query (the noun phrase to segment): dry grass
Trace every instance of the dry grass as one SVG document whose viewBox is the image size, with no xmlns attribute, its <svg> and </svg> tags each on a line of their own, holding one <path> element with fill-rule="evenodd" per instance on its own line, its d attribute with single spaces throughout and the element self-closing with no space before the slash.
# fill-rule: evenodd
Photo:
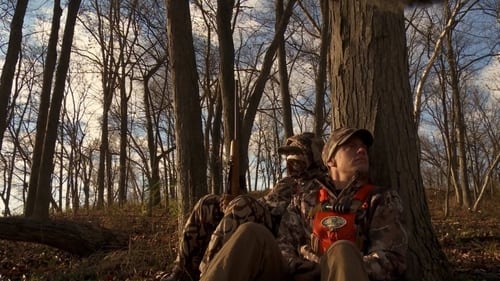
<svg viewBox="0 0 500 281">
<path fill-rule="evenodd" d="M 171 268 L 177 248 L 177 222 L 173 211 L 156 210 L 153 217 L 146 217 L 142 210 L 132 207 L 125 210 L 109 210 L 105 213 L 93 212 L 95 213 L 68 217 L 77 220 L 92 221 L 109 228 L 125 232 L 130 235 L 129 247 L 127 250 L 95 255 L 87 258 L 78 258 L 58 250 L 46 246 L 29 243 L 0 241 L 0 280 L 107 280 L 157 280 L 160 275 Z M 443 217 L 442 206 L 442 194 L 432 192 L 428 194 L 429 204 L 436 233 L 451 264 L 456 273 L 455 280 L 500 280 L 500 207 L 497 200 L 486 201 L 482 211 L 474 214 L 464 211 L 458 211 L 451 200 L 451 215 L 447 218 Z"/>
</svg>

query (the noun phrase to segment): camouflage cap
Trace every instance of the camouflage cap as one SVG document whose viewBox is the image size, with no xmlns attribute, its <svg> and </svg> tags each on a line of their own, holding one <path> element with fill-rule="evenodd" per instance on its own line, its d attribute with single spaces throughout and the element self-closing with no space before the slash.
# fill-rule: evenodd
<svg viewBox="0 0 500 281">
<path fill-rule="evenodd" d="M 324 147 L 322 153 L 322 158 L 324 163 L 326 164 L 334 154 L 339 146 L 343 144 L 350 138 L 354 135 L 359 136 L 368 148 L 373 142 L 373 136 L 368 130 L 364 129 L 350 128 L 343 127 L 334 130 L 331 134 L 330 137 Z"/>
<path fill-rule="evenodd" d="M 324 146 L 324 142 L 322 138 L 316 137 L 314 133 L 308 132 L 292 136 L 286 139 L 284 146 L 278 147 L 278 153 L 291 156 L 292 159 L 296 155 L 308 155 L 310 158 L 310 163 L 315 163 L 318 165 L 322 166 L 321 152 Z"/>
</svg>

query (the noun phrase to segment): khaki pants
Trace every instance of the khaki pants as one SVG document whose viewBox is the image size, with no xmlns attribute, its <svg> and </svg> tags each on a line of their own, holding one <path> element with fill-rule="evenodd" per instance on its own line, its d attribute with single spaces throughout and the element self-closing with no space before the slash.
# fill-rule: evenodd
<svg viewBox="0 0 500 281">
<path fill-rule="evenodd" d="M 205 271 L 201 273 L 201 277 L 200 281 L 254 281 L 274 281 L 287 280 L 286 269 L 281 254 L 274 237 L 270 231 L 265 227 L 257 223 L 250 222 L 240 225 L 236 231 L 215 256 L 213 260 L 209 263 Z"/>
<path fill-rule="evenodd" d="M 287 271 L 275 239 L 269 230 L 260 224 L 249 222 L 240 225 L 236 231 L 215 256 L 213 260 L 208 264 L 206 271 L 202 272 L 200 281 L 276 281 L 295 280 L 287 276 Z M 322 257 L 320 261 L 321 275 L 321 281 L 369 281 L 368 275 L 364 269 L 362 257 L 357 247 L 352 242 L 342 240 L 334 243 Z"/>
<path fill-rule="evenodd" d="M 321 273 L 321 281 L 368 281 L 369 279 L 364 267 L 361 253 L 355 244 L 349 241 L 344 240 L 340 240 L 331 245 L 327 252 L 322 257 L 320 261 Z"/>
</svg>

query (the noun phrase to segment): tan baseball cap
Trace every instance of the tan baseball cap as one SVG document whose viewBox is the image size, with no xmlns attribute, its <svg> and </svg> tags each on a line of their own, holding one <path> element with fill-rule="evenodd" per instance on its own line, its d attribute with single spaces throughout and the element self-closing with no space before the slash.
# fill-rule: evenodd
<svg viewBox="0 0 500 281">
<path fill-rule="evenodd" d="M 361 139 L 367 147 L 371 146 L 373 142 L 373 136 L 368 130 L 364 129 L 350 128 L 343 127 L 334 130 L 331 134 L 327 142 L 324 146 L 322 153 L 322 159 L 326 166 L 326 164 L 334 154 L 339 146 L 343 144 L 350 138 L 355 135 L 360 137 Z"/>
</svg>

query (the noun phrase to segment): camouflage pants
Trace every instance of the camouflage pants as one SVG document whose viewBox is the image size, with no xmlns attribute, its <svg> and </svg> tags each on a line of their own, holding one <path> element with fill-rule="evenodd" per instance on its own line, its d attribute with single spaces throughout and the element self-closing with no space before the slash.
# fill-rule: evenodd
<svg viewBox="0 0 500 281">
<path fill-rule="evenodd" d="M 262 224 L 272 231 L 273 225 L 270 213 L 267 208 L 251 196 L 241 195 L 233 199 L 224 210 L 221 210 L 221 196 L 210 194 L 203 197 L 198 201 L 190 215 L 185 225 L 181 239 L 181 247 L 177 259 L 177 264 L 186 270 L 192 276 L 198 276 L 200 271 L 203 272 L 206 268 L 208 264 L 236 230 L 238 226 L 246 222 L 254 222 Z"/>
<path fill-rule="evenodd" d="M 192 211 L 185 224 L 181 238 L 179 251 L 177 257 L 176 264 L 187 272 L 191 277 L 199 276 L 199 270 L 198 268 L 206 248 L 211 235 L 214 231 L 223 216 L 222 210 L 220 208 L 220 196 L 210 194 L 203 197 L 197 202 Z"/>
</svg>

